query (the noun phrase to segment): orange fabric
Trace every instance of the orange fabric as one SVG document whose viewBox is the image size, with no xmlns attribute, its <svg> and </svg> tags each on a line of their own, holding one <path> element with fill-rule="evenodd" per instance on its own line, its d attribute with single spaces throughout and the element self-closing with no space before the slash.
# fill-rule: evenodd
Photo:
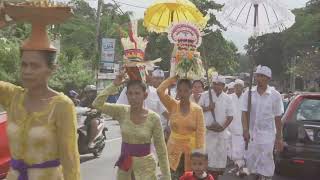
<svg viewBox="0 0 320 180">
<path fill-rule="evenodd" d="M 161 101 L 167 109 L 169 113 L 169 117 L 171 130 L 172 133 L 169 138 L 167 145 L 170 166 L 172 170 L 176 170 L 179 164 L 182 153 L 185 155 L 185 170 L 191 170 L 191 161 L 190 156 L 193 149 L 203 149 L 205 146 L 205 128 L 203 114 L 201 107 L 196 104 L 191 102 L 190 107 L 190 112 L 186 115 L 182 115 L 180 111 L 180 102 L 170 97 L 165 91 L 173 82 L 173 79 L 168 79 L 161 84 L 158 89 L 158 94 Z M 195 145 L 193 145 L 192 140 L 195 139 Z M 171 135 L 173 134 L 179 134 L 177 135 Z M 179 138 L 184 137 L 186 138 Z"/>
</svg>

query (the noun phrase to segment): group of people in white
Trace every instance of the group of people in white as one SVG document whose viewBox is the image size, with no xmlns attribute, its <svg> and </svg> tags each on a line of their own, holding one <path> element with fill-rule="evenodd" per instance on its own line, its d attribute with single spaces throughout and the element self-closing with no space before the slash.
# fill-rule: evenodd
<svg viewBox="0 0 320 180">
<path fill-rule="evenodd" d="M 205 92 L 205 83 L 201 80 L 194 80 L 192 83 L 192 94 L 189 101 L 196 103 L 202 107 L 205 119 L 206 133 L 206 152 L 208 155 L 208 172 L 216 177 L 224 173 L 230 161 L 236 166 L 232 170 L 237 175 L 253 174 L 260 180 L 267 180 L 272 179 L 275 168 L 273 157 L 274 151 L 280 152 L 283 147 L 281 117 L 284 111 L 281 95 L 275 88 L 268 85 L 272 77 L 272 72 L 269 67 L 259 65 L 254 74 L 256 86 L 253 86 L 251 92 L 251 107 L 249 111 L 248 106 L 248 100 L 249 92 L 243 80 L 237 79 L 229 84 L 226 84 L 226 80 L 224 76 L 220 75 L 214 75 L 211 79 L 210 89 Z M 160 115 L 163 127 L 166 135 L 168 133 L 169 125 L 168 113 L 158 97 L 156 89 L 165 79 L 165 73 L 159 69 L 155 69 L 147 79 L 148 89 L 147 87 L 148 96 L 144 102 L 144 106 Z M 125 88 L 121 94 L 117 102 L 119 104 L 128 104 Z M 171 96 L 175 96 L 175 88 L 173 87 L 167 91 Z"/>
</svg>

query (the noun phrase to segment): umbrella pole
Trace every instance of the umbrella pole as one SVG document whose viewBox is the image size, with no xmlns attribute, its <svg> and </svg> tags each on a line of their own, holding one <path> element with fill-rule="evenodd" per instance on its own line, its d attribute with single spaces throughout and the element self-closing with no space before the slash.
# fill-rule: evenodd
<svg viewBox="0 0 320 180">
<path fill-rule="evenodd" d="M 247 116 L 248 124 L 248 131 L 250 128 L 250 117 L 251 109 L 252 95 L 253 77 L 254 66 L 255 64 L 254 53 L 256 45 L 256 40 L 257 34 L 256 30 L 258 23 L 258 10 L 259 6 L 258 4 L 254 4 L 255 11 L 254 12 L 254 32 L 253 51 L 251 52 L 252 54 L 250 56 L 251 67 L 250 72 L 249 86 L 248 97 L 248 102 L 247 106 L 248 112 Z M 245 147 L 246 151 L 248 149 L 248 145 L 249 141 L 247 141 Z"/>
<path fill-rule="evenodd" d="M 215 104 L 213 102 L 213 98 L 211 90 L 209 78 L 208 71 L 208 67 L 206 64 L 206 69 L 205 67 L 206 72 L 208 87 L 209 99 L 211 104 Z M 213 119 L 214 124 L 216 121 L 214 110 L 211 109 L 210 111 L 212 115 Z"/>
<path fill-rule="evenodd" d="M 203 55 L 204 59 L 203 61 L 205 65 L 205 69 L 207 78 L 206 77 L 208 86 L 209 100 L 212 105 L 213 103 L 213 98 L 212 94 L 211 89 L 209 78 L 209 74 L 208 71 L 209 67 L 207 62 L 206 60 L 206 56 L 204 44 L 203 45 L 202 47 L 203 51 Z M 216 120 L 214 110 L 210 110 L 211 114 L 213 118 L 213 122 L 216 123 Z"/>
<path fill-rule="evenodd" d="M 248 123 L 247 125 L 249 130 L 250 122 L 250 114 L 251 110 L 252 94 L 253 79 L 254 63 L 254 59 L 253 55 L 250 55 L 250 63 L 251 65 L 250 70 L 249 85 L 248 98 L 247 111 L 248 109 L 247 114 L 247 123 Z M 245 149 L 248 150 L 248 145 L 249 141 L 247 141 L 246 144 Z"/>
</svg>

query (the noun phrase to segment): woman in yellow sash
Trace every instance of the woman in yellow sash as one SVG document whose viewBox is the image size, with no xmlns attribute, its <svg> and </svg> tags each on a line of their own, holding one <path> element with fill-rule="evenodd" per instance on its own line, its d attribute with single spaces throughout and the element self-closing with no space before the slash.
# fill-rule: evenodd
<svg viewBox="0 0 320 180">
<path fill-rule="evenodd" d="M 158 87 L 157 91 L 161 101 L 167 109 L 169 113 L 171 132 L 167 145 L 170 166 L 172 173 L 172 179 L 176 179 L 180 177 L 183 173 L 185 171 L 191 170 L 191 165 L 190 156 L 193 149 L 201 149 L 205 147 L 205 128 L 203 114 L 201 107 L 194 103 L 189 100 L 192 93 L 192 84 L 190 80 L 186 79 L 182 79 L 178 80 L 177 85 L 177 95 L 179 100 L 174 99 L 165 93 L 166 89 L 177 81 L 177 77 L 173 77 L 166 80 Z"/>
</svg>

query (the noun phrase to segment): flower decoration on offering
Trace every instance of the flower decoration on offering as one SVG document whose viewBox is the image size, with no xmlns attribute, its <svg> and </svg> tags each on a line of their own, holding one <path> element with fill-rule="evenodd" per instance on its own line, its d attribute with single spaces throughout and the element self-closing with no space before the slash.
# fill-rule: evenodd
<svg viewBox="0 0 320 180">
<path fill-rule="evenodd" d="M 24 42 L 22 46 L 22 50 L 39 50 L 56 51 L 56 48 L 51 45 L 47 32 L 46 26 L 52 24 L 58 24 L 62 23 L 67 19 L 73 15 L 71 7 L 69 7 L 62 3 L 56 3 L 51 1 L 45 0 L 18 0 L 16 1 L 4 1 L 3 7 L 1 10 L 3 15 L 7 16 L 15 22 L 28 22 L 32 24 L 32 29 L 31 36 Z"/>
<path fill-rule="evenodd" d="M 137 34 L 137 21 L 134 21 L 129 24 L 129 37 L 120 39 L 122 43 L 124 50 L 124 66 L 128 75 L 131 80 L 140 80 L 145 82 L 146 80 L 146 73 L 147 75 L 146 67 L 154 66 L 153 65 L 154 63 L 162 61 L 160 60 L 162 59 L 158 59 L 154 61 L 144 61 L 144 54 L 148 41 L 147 41 L 142 37 L 138 37 Z"/>
<path fill-rule="evenodd" d="M 201 44 L 202 40 L 201 38 L 201 34 L 199 30 L 195 25 L 188 23 L 178 23 L 172 25 L 169 30 L 168 34 L 168 38 L 171 42 L 177 46 L 177 50 L 174 56 L 175 60 L 175 68 L 174 70 L 176 75 L 184 78 L 195 79 L 200 79 L 204 76 L 205 72 L 200 57 L 200 53 L 196 50 Z"/>
</svg>

